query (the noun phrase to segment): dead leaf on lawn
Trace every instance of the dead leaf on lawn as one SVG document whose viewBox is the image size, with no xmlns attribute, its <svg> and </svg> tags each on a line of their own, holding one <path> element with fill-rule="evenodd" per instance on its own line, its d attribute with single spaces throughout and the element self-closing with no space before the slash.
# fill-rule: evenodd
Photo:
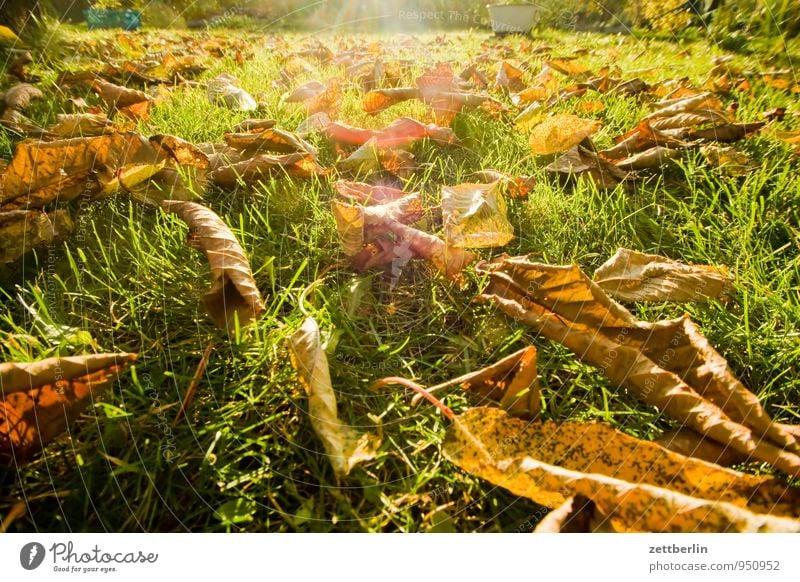
<svg viewBox="0 0 800 582">
<path fill-rule="evenodd" d="M 34 86 L 26 83 L 20 83 L 7 90 L 5 94 L 5 103 L 6 107 L 22 111 L 26 109 L 32 100 L 44 97 L 41 90 Z"/>
<path fill-rule="evenodd" d="M 81 411 L 104 391 L 136 358 L 136 354 L 119 353 L 64 357 L 56 357 L 34 362 L 0 364 L 0 464 L 19 467 L 56 437 L 67 429 L 69 423 L 77 418 Z"/>
<path fill-rule="evenodd" d="M 194 202 L 178 201 L 164 201 L 161 206 L 168 212 L 176 213 L 190 228 L 190 246 L 204 251 L 208 260 L 213 284 L 203 297 L 204 305 L 214 322 L 221 328 L 230 330 L 234 328 L 237 316 L 240 325 L 245 326 L 259 317 L 265 309 L 260 293 L 254 281 L 249 262 L 243 249 L 224 221 L 208 208 Z"/>
<path fill-rule="evenodd" d="M 148 111 L 154 100 L 148 95 L 140 91 L 121 86 L 99 79 L 94 79 L 91 84 L 92 90 L 100 96 L 110 109 L 117 110 L 124 115 L 134 120 L 142 119 L 146 120 L 148 116 Z"/>
<path fill-rule="evenodd" d="M 491 169 L 485 169 L 473 173 L 471 176 L 484 183 L 488 183 L 497 182 L 505 195 L 512 199 L 523 199 L 527 198 L 530 192 L 535 185 L 535 178 L 526 175 L 514 176 Z"/>
<path fill-rule="evenodd" d="M 98 136 L 114 131 L 114 123 L 105 116 L 89 113 L 80 113 L 76 114 L 57 114 L 57 123 L 47 128 L 48 131 L 57 135 L 63 138 L 68 138 L 86 136 Z"/>
<path fill-rule="evenodd" d="M 62 209 L 47 213 L 36 210 L 15 209 L 6 211 L 0 211 L 0 265 L 12 262 L 24 255 L 27 251 L 67 237 L 72 231 L 74 226 L 68 212 Z"/>
<path fill-rule="evenodd" d="M 800 492 L 772 478 L 751 476 L 667 451 L 658 445 L 629 436 L 601 423 L 585 422 L 528 422 L 514 418 L 498 408 L 474 408 L 455 418 L 446 435 L 443 447 L 445 457 L 464 470 L 548 507 L 557 508 L 570 497 L 581 495 L 594 502 L 599 513 L 607 518 L 616 532 L 655 532 L 800 531 Z"/>
<path fill-rule="evenodd" d="M 753 393 L 737 380 L 724 358 L 715 350 L 688 317 L 651 323 L 638 320 L 621 305 L 612 300 L 576 266 L 557 266 L 531 262 L 524 257 L 503 257 L 492 262 L 479 265 L 477 271 L 489 275 L 489 284 L 478 300 L 496 305 L 507 314 L 529 325 L 549 339 L 562 343 L 585 362 L 598 367 L 615 385 L 624 386 L 639 398 L 702 435 L 729 446 L 753 459 L 768 463 L 794 477 L 800 476 L 800 445 L 792 430 L 772 421 Z"/>
<path fill-rule="evenodd" d="M 594 280 L 597 285 L 616 300 L 632 302 L 641 301 L 706 301 L 711 298 L 718 298 L 730 288 L 733 282 L 733 278 L 725 266 L 716 266 L 686 264 L 656 255 L 643 253 L 620 247 L 615 254 L 595 271 Z"/>
<path fill-rule="evenodd" d="M 533 128 L 530 135 L 529 142 L 533 153 L 539 155 L 546 155 L 568 151 L 600 128 L 602 124 L 598 121 L 585 119 L 569 114 L 557 114 L 547 119 Z"/>
<path fill-rule="evenodd" d="M 627 173 L 605 159 L 599 154 L 578 145 L 572 148 L 545 167 L 545 172 L 569 179 L 575 176 L 584 175 L 589 177 L 601 188 L 608 189 L 614 187 L 627 178 Z"/>
<path fill-rule="evenodd" d="M 223 73 L 209 82 L 207 88 L 207 96 L 210 102 L 216 104 L 225 106 L 231 109 L 242 111 L 252 111 L 256 110 L 258 106 L 254 98 L 246 91 L 238 86 L 239 81 L 235 76 L 225 73 Z"/>
<path fill-rule="evenodd" d="M 209 178 L 217 185 L 224 188 L 235 188 L 241 180 L 244 184 L 253 183 L 260 179 L 283 174 L 307 178 L 316 175 L 324 175 L 324 170 L 313 157 L 306 153 L 296 153 L 279 156 L 260 154 L 248 159 L 219 167 L 209 174 Z"/>
<path fill-rule="evenodd" d="M 505 246 L 514 236 L 513 227 L 508 219 L 506 203 L 497 182 L 488 184 L 466 183 L 455 186 L 442 186 L 441 193 L 442 214 L 445 230 L 445 239 L 449 245 L 459 248 L 483 248 Z"/>
<path fill-rule="evenodd" d="M 464 389 L 483 398 L 498 402 L 501 407 L 512 415 L 525 418 L 533 418 L 539 413 L 541 405 L 541 397 L 536 364 L 536 349 L 530 345 L 480 370 L 463 375 L 427 389 L 430 393 L 459 384 Z M 421 397 L 417 394 L 412 401 L 416 401 Z"/>
<path fill-rule="evenodd" d="M 308 396 L 308 412 L 312 426 L 318 437 L 322 442 L 337 481 L 346 477 L 355 465 L 374 458 L 380 446 L 381 438 L 380 434 L 360 433 L 353 428 L 341 422 L 338 417 L 336 396 L 332 387 L 327 357 L 322 346 L 319 327 L 314 319 L 309 317 L 303 324 L 288 340 L 292 364 L 299 376 L 300 381 Z"/>
</svg>

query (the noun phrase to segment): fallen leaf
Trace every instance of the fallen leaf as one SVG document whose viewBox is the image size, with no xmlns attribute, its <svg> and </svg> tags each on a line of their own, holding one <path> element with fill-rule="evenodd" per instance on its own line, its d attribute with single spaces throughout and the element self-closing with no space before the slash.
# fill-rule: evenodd
<svg viewBox="0 0 800 582">
<path fill-rule="evenodd" d="M 480 181 L 486 183 L 497 182 L 506 196 L 513 199 L 526 199 L 535 184 L 535 178 L 526 175 L 518 176 L 514 176 L 491 169 L 485 169 L 473 173 L 471 176 Z"/>
<path fill-rule="evenodd" d="M 379 89 L 371 91 L 365 95 L 362 101 L 362 106 L 365 112 L 372 115 L 379 113 L 398 103 L 409 100 L 421 98 L 420 90 L 416 87 L 405 87 L 403 88 L 397 88 Z"/>
<path fill-rule="evenodd" d="M 345 478 L 356 464 L 373 459 L 377 453 L 381 440 L 380 434 L 360 433 L 353 428 L 341 422 L 338 417 L 336 396 L 332 387 L 327 357 L 322 346 L 319 327 L 314 319 L 309 316 L 303 324 L 288 340 L 292 364 L 299 376 L 300 382 L 308 396 L 308 412 L 313 429 L 322 442 L 337 481 Z"/>
<path fill-rule="evenodd" d="M 31 101 L 43 97 L 41 90 L 34 86 L 26 83 L 20 83 L 7 90 L 5 94 L 5 103 L 6 107 L 22 111 L 27 108 Z"/>
<path fill-rule="evenodd" d="M 89 113 L 80 113 L 76 114 L 57 114 L 57 123 L 47 128 L 51 132 L 63 138 L 67 138 L 87 136 L 97 136 L 112 132 L 114 126 L 113 122 L 105 116 Z"/>
<path fill-rule="evenodd" d="M 504 88 L 513 93 L 517 93 L 521 91 L 525 88 L 524 77 L 524 72 L 507 61 L 502 61 L 498 70 L 495 81 L 495 86 Z"/>
<path fill-rule="evenodd" d="M 617 168 L 626 171 L 636 171 L 646 169 L 660 169 L 670 160 L 678 159 L 685 155 L 685 150 L 656 146 L 626 158 L 613 162 Z"/>
<path fill-rule="evenodd" d="M 223 220 L 212 211 L 192 201 L 162 201 L 162 207 L 168 212 L 176 213 L 190 228 L 190 246 L 204 251 L 208 260 L 213 284 L 203 297 L 204 305 L 214 322 L 221 328 L 230 330 L 234 328 L 237 320 L 241 326 L 245 326 L 259 317 L 264 312 L 265 307 L 253 277 L 248 260 L 243 249 Z"/>
<path fill-rule="evenodd" d="M 460 385 L 463 389 L 476 394 L 482 398 L 498 402 L 503 409 L 515 416 L 533 418 L 539 413 L 541 405 L 541 397 L 536 364 L 536 349 L 532 346 L 528 346 L 480 370 L 463 375 L 427 389 L 431 393 L 455 385 Z"/>
<path fill-rule="evenodd" d="M 304 153 L 316 157 L 318 152 L 316 148 L 301 138 L 285 130 L 277 128 L 267 128 L 265 129 L 256 129 L 246 133 L 225 133 L 224 138 L 226 143 L 232 148 L 240 151 L 244 157 L 250 157 L 264 152 L 287 153 Z"/>
<path fill-rule="evenodd" d="M 223 73 L 209 82 L 207 88 L 207 95 L 210 102 L 216 104 L 220 104 L 232 109 L 243 111 L 253 111 L 257 109 L 257 104 L 254 98 L 242 88 L 238 87 L 239 80 L 231 74 Z"/>
<path fill-rule="evenodd" d="M 706 301 L 711 298 L 718 298 L 732 286 L 733 279 L 725 266 L 718 267 L 705 265 L 685 264 L 657 255 L 643 253 L 620 247 L 613 256 L 595 271 L 594 282 L 614 299 L 627 302 L 646 301 Z"/>
<path fill-rule="evenodd" d="M 508 219 L 506 203 L 497 182 L 488 184 L 466 183 L 455 186 L 442 186 L 441 193 L 442 214 L 445 230 L 445 239 L 448 245 L 459 248 L 482 248 L 504 246 L 514 237 L 513 228 Z"/>
<path fill-rule="evenodd" d="M 403 117 L 393 121 L 390 125 L 380 130 L 371 130 L 359 128 L 336 122 L 327 123 L 320 131 L 329 138 L 339 144 L 350 145 L 362 145 L 372 139 L 377 147 L 390 148 L 409 145 L 417 140 L 428 139 L 444 144 L 451 144 L 459 142 L 452 129 L 431 124 L 424 124 L 414 119 Z"/>
<path fill-rule="evenodd" d="M 595 120 L 588 120 L 569 114 L 557 114 L 547 119 L 534 127 L 530 134 L 529 143 L 534 154 L 543 155 L 565 152 L 569 150 L 591 135 L 601 127 L 601 123 Z"/>
<path fill-rule="evenodd" d="M 81 411 L 104 391 L 136 358 L 135 354 L 118 353 L 83 356 L 57 357 L 26 363 L 0 363 L 0 463 L 13 467 L 22 465 L 68 428 L 68 424 L 79 416 Z"/>
<path fill-rule="evenodd" d="M 234 188 L 240 181 L 246 184 L 271 176 L 283 174 L 301 177 L 310 177 L 316 175 L 322 175 L 324 171 L 314 158 L 306 153 L 296 153 L 279 156 L 260 154 L 251 158 L 216 168 L 209 174 L 209 178 L 218 186 L 225 188 Z"/>
<path fill-rule="evenodd" d="M 73 231 L 74 226 L 68 212 L 62 209 L 49 213 L 33 210 L 14 209 L 16 210 L 0 211 L 0 265 L 12 262 L 24 255 L 27 251 L 37 247 L 49 244 L 55 240 L 66 238 Z"/>
<path fill-rule="evenodd" d="M 372 138 L 347 157 L 336 163 L 338 169 L 362 174 L 385 170 L 402 178 L 410 177 L 416 167 L 413 154 L 405 150 L 377 146 L 376 138 Z"/>
<path fill-rule="evenodd" d="M 529 325 L 549 339 L 562 343 L 587 363 L 599 367 L 612 383 L 625 387 L 639 398 L 702 435 L 784 471 L 792 477 L 800 476 L 800 445 L 795 435 L 786 426 L 773 422 L 753 393 L 737 380 L 724 358 L 715 350 L 688 317 L 651 323 L 638 320 L 622 306 L 612 300 L 576 266 L 557 266 L 531 262 L 524 257 L 503 257 L 493 262 L 475 267 L 478 272 L 489 276 L 489 285 L 477 299 L 496 305 L 507 314 Z"/>
<path fill-rule="evenodd" d="M 134 120 L 143 119 L 147 119 L 149 107 L 153 104 L 153 99 L 148 95 L 140 91 L 121 86 L 99 79 L 94 79 L 91 85 L 92 90 L 100 96 L 110 109 L 118 110 L 121 113 Z"/>
<path fill-rule="evenodd" d="M 708 462 L 723 466 L 729 466 L 746 462 L 747 456 L 731 448 L 704 437 L 689 428 L 679 428 L 668 432 L 654 442 L 670 450 L 683 455 L 701 459 Z"/>
<path fill-rule="evenodd" d="M 612 188 L 627 178 L 627 173 L 608 161 L 604 157 L 579 145 L 572 148 L 544 168 L 546 172 L 569 178 L 579 175 L 587 175 L 600 187 L 605 189 Z"/>
<path fill-rule="evenodd" d="M 529 422 L 514 418 L 498 408 L 474 408 L 455 418 L 448 430 L 443 445 L 444 456 L 464 470 L 547 507 L 558 508 L 570 497 L 582 496 L 594 502 L 597 511 L 608 520 L 615 532 L 653 532 L 800 531 L 800 492 L 770 477 L 758 477 L 730 470 L 668 451 L 658 445 L 629 436 L 601 423 L 583 422 Z"/>
</svg>

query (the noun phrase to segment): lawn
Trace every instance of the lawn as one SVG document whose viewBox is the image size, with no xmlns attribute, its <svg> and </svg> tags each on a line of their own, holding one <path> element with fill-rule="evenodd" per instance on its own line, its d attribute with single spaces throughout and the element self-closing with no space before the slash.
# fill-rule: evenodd
<svg viewBox="0 0 800 582">
<path fill-rule="evenodd" d="M 655 439 L 677 423 L 634 397 L 561 346 L 474 299 L 483 286 L 482 275 L 467 267 L 462 285 L 449 280 L 424 261 L 411 261 L 394 280 L 380 271 L 354 274 L 341 250 L 330 203 L 337 178 L 368 179 L 337 171 L 307 179 L 279 176 L 232 189 L 207 188 L 201 201 L 224 219 L 248 255 L 267 310 L 254 324 L 227 333 L 216 328 L 200 303 L 210 278 L 204 255 L 186 245 L 187 227 L 179 218 L 122 193 L 94 202 L 69 205 L 77 228 L 67 240 L 34 250 L 0 270 L 0 361 L 30 361 L 51 356 L 100 352 L 136 352 L 139 360 L 70 429 L 29 464 L 0 472 L 0 517 L 13 513 L 8 531 L 297 531 L 302 532 L 531 531 L 544 508 L 457 468 L 440 454 L 447 419 L 426 402 L 412 407 L 412 392 L 398 386 L 372 391 L 370 385 L 384 376 L 402 376 L 430 386 L 485 366 L 530 344 L 537 347 L 544 419 L 603 421 L 638 438 Z M 728 266 L 736 281 L 727 296 L 704 303 L 636 304 L 630 308 L 639 319 L 653 321 L 689 314 L 739 377 L 777 421 L 800 424 L 800 189 L 798 156 L 774 131 L 799 129 L 796 85 L 765 81 L 762 72 L 783 68 L 784 62 L 725 51 L 706 42 L 591 33 L 539 32 L 534 39 L 496 38 L 486 31 L 382 35 L 281 33 L 251 30 L 95 32 L 64 26 L 45 57 L 31 65 L 46 96 L 32 104 L 26 115 L 39 126 L 51 125 L 71 97 L 83 96 L 90 106 L 101 103 L 89 90 L 56 91 L 59 73 L 101 67 L 109 54 L 118 61 L 140 58 L 163 38 L 167 47 L 182 47 L 182 37 L 242 39 L 245 56 L 227 49 L 218 57 L 199 56 L 206 68 L 196 83 L 173 87 L 135 128 L 144 135 L 171 134 L 192 142 L 219 142 L 234 125 L 249 117 L 271 118 L 290 132 L 308 115 L 302 105 L 281 99 L 287 89 L 274 86 L 289 53 L 320 41 L 335 53 L 356 46 L 383 53 L 386 61 L 409 60 L 403 74 L 406 85 L 436 63 L 448 61 L 456 72 L 477 61 L 493 81 L 500 56 L 529 65 L 524 78 L 531 83 L 545 58 L 574 56 L 591 71 L 614 66 L 625 80 L 635 76 L 652 85 L 686 77 L 690 87 L 703 88 L 718 57 L 730 55 L 729 67 L 753 73 L 749 85 L 718 92 L 724 105 L 737 104 L 736 119 L 757 122 L 768 109 L 786 107 L 785 118 L 735 144 L 754 164 L 744 175 L 730 176 L 694 150 L 681 160 L 641 174 L 633 184 L 604 189 L 583 176 L 565 185 L 544 170 L 553 158 L 532 155 L 527 129 L 511 122 L 519 110 L 503 90 L 489 89 L 512 113 L 501 117 L 481 108 L 458 114 L 452 123 L 459 145 L 419 141 L 410 146 L 418 169 L 398 184 L 407 192 L 419 191 L 427 211 L 421 222 L 428 232 L 441 233 L 440 187 L 471 181 L 470 173 L 488 168 L 536 179 L 527 198 L 507 201 L 515 238 L 505 247 L 475 251 L 481 259 L 530 253 L 542 263 L 577 264 L 589 274 L 621 246 L 686 262 Z M 310 314 L 321 328 L 342 420 L 363 430 L 379 431 L 384 439 L 376 457 L 355 467 L 347 479 L 338 484 L 311 425 L 304 392 L 289 361 L 286 340 Z M 598 149 L 606 148 L 652 110 L 650 96 L 589 92 L 548 106 L 547 113 L 571 113 L 603 123 L 592 138 Z M 344 85 L 338 120 L 360 127 L 381 129 L 402 115 L 433 123 L 431 111 L 421 101 L 407 101 L 370 116 L 362 110 L 363 89 L 354 83 Z M 256 115 L 210 103 L 204 83 L 222 73 L 232 73 L 262 105 Z M 182 421 L 172 423 L 208 344 L 214 343 L 195 397 Z M 342 76 L 343 68 L 308 58 L 314 68 L 299 72 L 292 85 Z M 320 134 L 309 136 L 323 166 L 331 168 L 339 152 Z M 459 388 L 439 395 L 457 413 L 479 402 Z M 20 135 L 0 129 L 0 158 L 10 159 Z M 772 470 L 752 462 L 743 469 L 759 474 Z M 557 72 L 562 89 L 576 81 Z"/>
</svg>

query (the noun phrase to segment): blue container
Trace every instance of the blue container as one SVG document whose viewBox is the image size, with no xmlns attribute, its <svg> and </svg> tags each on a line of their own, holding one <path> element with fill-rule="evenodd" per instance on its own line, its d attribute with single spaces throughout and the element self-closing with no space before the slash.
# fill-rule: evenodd
<svg viewBox="0 0 800 582">
<path fill-rule="evenodd" d="M 106 9 L 102 10 L 96 9 L 86 9 L 84 13 L 89 30 L 107 28 L 121 28 L 125 30 L 137 30 L 141 25 L 141 12 L 134 10 L 120 10 Z"/>
</svg>

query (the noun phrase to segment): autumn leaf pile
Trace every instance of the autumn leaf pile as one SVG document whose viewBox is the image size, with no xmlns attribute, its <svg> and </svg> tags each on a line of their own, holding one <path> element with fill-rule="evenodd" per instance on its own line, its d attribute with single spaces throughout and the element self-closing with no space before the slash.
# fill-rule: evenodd
<svg viewBox="0 0 800 582">
<path fill-rule="evenodd" d="M 740 119 L 733 94 L 759 83 L 778 83 L 791 75 L 742 71 L 720 57 L 701 84 L 672 77 L 649 83 L 616 67 L 611 54 L 602 68 L 585 65 L 585 50 L 573 55 L 534 41 L 483 43 L 470 62 L 416 61 L 400 56 L 411 49 L 424 56 L 424 43 L 408 37 L 403 48 L 351 39 L 334 45 L 310 40 L 300 47 L 279 37 L 245 39 L 185 35 L 166 50 L 144 35 L 123 34 L 77 48 L 95 65 L 66 71 L 47 83 L 27 72 L 36 57 L 25 52 L 7 70 L 17 80 L 0 96 L 2 130 L 14 140 L 13 155 L 0 163 L 0 264 L 16 264 L 32 251 L 71 238 L 78 208 L 117 195 L 179 217 L 189 228 L 188 242 L 208 264 L 211 281 L 200 301 L 212 322 L 233 336 L 259 321 L 272 301 L 235 232 L 217 212 L 220 194 L 246 197 L 249 190 L 268 180 L 290 180 L 300 197 L 309 184 L 323 184 L 326 214 L 338 237 L 338 248 L 330 248 L 328 270 L 380 273 L 396 285 L 411 261 L 422 261 L 428 280 L 491 308 L 570 352 L 640 401 L 677 423 L 679 431 L 657 443 L 636 439 L 603 423 L 545 420 L 536 366 L 537 351 L 532 345 L 490 366 L 426 389 L 400 369 L 379 384 L 405 385 L 432 399 L 459 385 L 483 404 L 458 415 L 436 402 L 450 422 L 441 453 L 459 468 L 554 510 L 540 528 L 555 531 L 800 531 L 798 492 L 783 479 L 800 479 L 800 427 L 775 421 L 756 396 L 690 317 L 643 322 L 625 304 L 723 300 L 734 286 L 736 273 L 724 265 L 696 265 L 624 247 L 590 275 L 576 265 L 553 265 L 534 257 L 499 254 L 520 234 L 517 207 L 538 184 L 533 177 L 476 166 L 469 182 L 424 184 L 438 193 L 434 199 L 409 185 L 423 183 L 427 165 L 415 157 L 415 143 L 426 143 L 444 161 L 466 146 L 457 121 L 465 115 L 506 125 L 529 143 L 528 157 L 567 197 L 577 181 L 588 182 L 601 193 L 618 188 L 632 195 L 688 159 L 698 160 L 732 181 L 759 165 L 736 144 L 762 133 L 796 147 L 797 134 L 776 128 L 787 112 L 778 108 Z M 137 359 L 134 353 L 113 353 L 0 364 L 0 460 L 11 466 L 27 462 Z M 338 481 L 343 482 L 356 464 L 368 464 L 385 446 L 380 425 L 354 428 L 341 420 L 319 323 L 309 315 L 285 346 L 308 401 L 308 415 Z M 186 88 L 201 88 L 215 108 L 249 115 L 215 142 L 191 142 L 183 136 L 147 132 L 152 115 Z M 223 55 L 241 66 L 265 43 L 282 66 L 261 93 L 246 91 L 236 73 L 205 73 Z M 608 95 L 624 97 L 650 110 L 602 150 L 595 144 Z M 355 95 L 364 120 L 413 102 L 417 117 L 398 115 L 387 124 L 348 124 L 345 95 Z M 53 124 L 40 127 L 25 114 L 48 94 L 62 110 Z M 746 470 L 757 465 L 776 474 L 763 477 L 721 466 L 732 464 Z M 285 118 L 268 117 L 277 96 Z M 785 90 L 796 93 L 798 86 L 787 80 Z M 302 122 L 288 124 L 300 111 Z"/>
</svg>

